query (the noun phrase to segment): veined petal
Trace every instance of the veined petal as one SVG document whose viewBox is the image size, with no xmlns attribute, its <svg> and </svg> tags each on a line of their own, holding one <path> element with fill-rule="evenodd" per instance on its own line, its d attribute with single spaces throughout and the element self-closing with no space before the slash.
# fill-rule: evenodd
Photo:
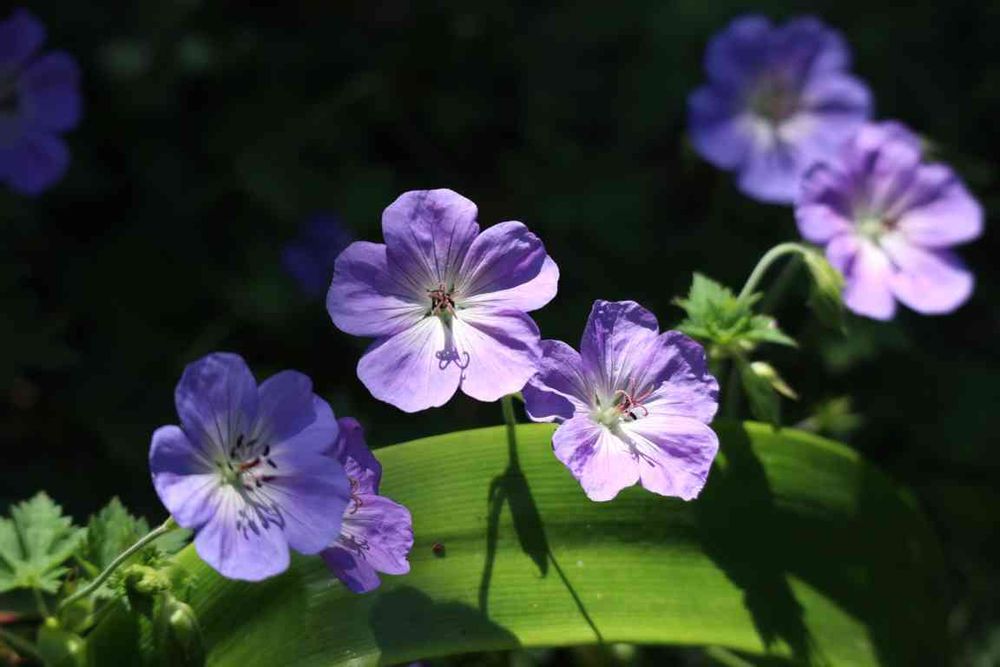
<svg viewBox="0 0 1000 667">
<path fill-rule="evenodd" d="M 541 345 L 541 354 L 536 375 L 532 377 L 523 389 L 526 411 L 533 420 L 540 421 L 566 420 L 572 418 L 576 412 L 585 413 L 593 400 L 593 389 L 588 387 L 588 381 L 584 374 L 583 363 L 579 353 L 564 342 L 555 340 L 542 340 Z"/>
<path fill-rule="evenodd" d="M 354 242 L 336 258 L 334 274 L 327 297 L 327 309 L 335 325 L 347 334 L 363 336 L 390 336 L 416 323 L 429 308 L 430 302 L 423 287 L 415 284 L 398 282 L 389 270 L 386 245 L 366 242 Z"/>
<path fill-rule="evenodd" d="M 76 61 L 64 52 L 52 52 L 43 56 L 26 67 L 18 79 L 19 107 L 20 113 L 36 127 L 42 130 L 55 131 L 64 131 L 75 127 L 81 115 L 81 96 L 79 90 L 80 71 Z"/>
<path fill-rule="evenodd" d="M 650 414 L 673 415 L 689 417 L 707 424 L 713 419 L 718 407 L 718 382 L 708 371 L 705 350 L 700 344 L 680 332 L 669 331 L 660 335 L 650 353 L 646 377 L 641 380 L 640 387 L 657 387 L 650 398 L 643 403 Z"/>
<path fill-rule="evenodd" d="M 8 18 L 0 23 L 0 69 L 15 69 L 22 65 L 40 49 L 45 40 L 46 33 L 43 24 L 35 18 L 33 14 L 22 8 L 16 8 Z"/>
<path fill-rule="evenodd" d="M 403 194 L 383 212 L 382 224 L 390 270 L 398 276 L 407 276 L 423 291 L 439 284 L 448 285 L 454 278 L 471 244 L 479 233 L 479 227 L 476 222 L 477 208 L 472 201 L 448 189 L 412 191 Z"/>
<path fill-rule="evenodd" d="M 249 434 L 256 421 L 258 405 L 258 393 L 256 380 L 240 355 L 229 353 L 213 353 L 187 365 L 175 391 L 175 402 L 177 411 L 187 436 L 198 441 L 200 447 L 207 448 L 212 442 L 216 447 L 223 448 L 240 434 Z"/>
<path fill-rule="evenodd" d="M 529 316 L 519 311 L 493 311 L 483 308 L 471 308 L 462 311 L 453 319 L 454 343 L 462 364 L 461 390 L 467 395 L 480 401 L 491 402 L 522 389 L 535 372 L 539 354 L 540 336 L 537 326 Z"/>
<path fill-rule="evenodd" d="M 448 401 L 457 389 L 468 359 L 461 356 L 450 333 L 438 317 L 425 317 L 413 326 L 390 337 L 378 339 L 368 349 L 358 364 L 358 377 L 374 396 L 407 412 L 413 412 L 442 405 Z"/>
<path fill-rule="evenodd" d="M 594 303 L 584 331 L 581 343 L 581 356 L 584 372 L 590 385 L 598 388 L 603 398 L 610 398 L 616 389 L 639 387 L 639 382 L 646 374 L 645 362 L 659 334 L 657 321 L 654 315 L 634 301 L 610 302 L 599 300 Z"/>
<path fill-rule="evenodd" d="M 181 428 L 171 425 L 158 428 L 152 436 L 149 460 L 154 488 L 164 505 L 180 526 L 191 529 L 197 529 L 210 519 L 216 504 L 215 495 L 219 490 L 221 481 L 212 458 L 215 452 L 206 450 L 189 440 Z"/>
<path fill-rule="evenodd" d="M 358 487 L 356 492 L 374 494 L 378 493 L 382 471 L 381 465 L 365 443 L 363 430 L 360 424 L 356 419 L 348 417 L 338 419 L 339 433 L 332 455 L 343 465 L 348 478 L 356 481 Z"/>
<path fill-rule="evenodd" d="M 343 513 L 350 499 L 350 485 L 342 465 L 330 457 L 308 452 L 300 452 L 291 447 L 281 447 L 272 450 L 271 458 L 277 465 L 276 469 L 268 471 L 270 479 L 262 488 L 259 493 L 272 501 L 283 522 L 283 529 L 290 547 L 304 554 L 315 554 L 327 546 L 340 532 Z"/>
<path fill-rule="evenodd" d="M 901 302 L 918 312 L 926 314 L 940 314 L 954 311 L 971 296 L 974 285 L 973 275 L 953 253 L 940 249 L 926 249 L 911 244 L 897 235 L 885 235 L 882 241 L 883 247 L 897 269 L 891 276 L 890 285 L 893 293 Z"/>
<path fill-rule="evenodd" d="M 814 243 L 825 244 L 838 234 L 850 232 L 853 228 L 851 204 L 846 194 L 851 191 L 850 177 L 826 164 L 818 164 L 808 170 L 803 178 L 801 191 L 795 210 L 796 221 L 800 232 L 805 239 Z"/>
<path fill-rule="evenodd" d="M 674 415 L 651 413 L 647 416 L 621 425 L 639 456 L 638 468 L 642 487 L 661 495 L 679 497 L 687 501 L 697 497 L 704 485 L 710 468 L 718 450 L 718 437 L 712 429 L 697 419 Z"/>
<path fill-rule="evenodd" d="M 334 545 L 323 550 L 320 554 L 330 572 L 346 585 L 352 592 L 360 594 L 369 592 L 378 588 L 382 582 L 374 567 L 365 560 L 358 550 L 345 546 L 338 541 Z"/>
<path fill-rule="evenodd" d="M 218 506 L 212 517 L 197 533 L 194 540 L 196 551 L 202 559 L 225 577 L 249 581 L 257 581 L 282 573 L 289 566 L 289 550 L 285 534 L 273 515 L 266 509 L 252 507 L 231 487 L 224 487 L 217 496 Z"/>
<path fill-rule="evenodd" d="M 472 244 L 459 271 L 460 279 L 455 289 L 460 302 L 466 305 L 488 305 L 494 308 L 510 308 L 523 311 L 529 311 L 542 307 L 555 296 L 559 274 L 556 264 L 546 253 L 542 242 L 520 222 L 503 222 L 489 228 L 479 235 Z"/>
<path fill-rule="evenodd" d="M 400 575 L 409 572 L 410 568 L 407 558 L 414 541 L 411 514 L 406 507 L 386 497 L 366 494 L 361 497 L 362 502 L 355 513 L 347 515 L 345 519 L 350 525 L 350 534 L 362 538 L 365 544 L 364 559 L 378 571 L 387 574 Z"/>
<path fill-rule="evenodd" d="M 311 379 L 299 371 L 286 370 L 272 376 L 260 384 L 258 391 L 258 419 L 260 432 L 270 442 L 281 442 L 299 434 L 317 422 L 322 422 L 317 425 L 327 431 L 321 438 L 329 440 L 318 451 L 324 451 L 333 445 L 337 436 L 337 422 L 328 404 L 313 394 L 313 385 Z M 310 451 L 317 451 L 316 445 L 310 445 Z"/>
<path fill-rule="evenodd" d="M 627 444 L 612 434 L 609 429 L 582 415 L 573 418 L 560 425 L 553 437 L 553 447 L 555 455 L 570 471 L 580 483 L 588 498 L 595 501 L 607 501 L 613 499 L 622 489 L 635 484 L 639 479 L 639 463 Z"/>
</svg>

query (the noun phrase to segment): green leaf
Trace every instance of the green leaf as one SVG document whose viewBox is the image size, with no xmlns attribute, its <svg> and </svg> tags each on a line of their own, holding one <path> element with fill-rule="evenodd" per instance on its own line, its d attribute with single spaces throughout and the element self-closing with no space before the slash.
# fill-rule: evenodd
<svg viewBox="0 0 1000 667">
<path fill-rule="evenodd" d="M 307 667 L 404 663 L 415 659 L 475 651 L 616 642 L 722 646 L 749 656 L 784 656 L 797 664 L 868 665 L 946 664 L 943 574 L 937 543 L 920 513 L 884 476 L 846 447 L 805 433 L 755 424 L 717 423 L 723 448 L 700 498 L 692 502 L 661 497 L 639 488 L 627 489 L 611 502 L 593 503 L 551 451 L 551 425 L 520 425 L 513 459 L 502 427 L 454 433 L 377 450 L 384 467 L 383 492 L 411 509 L 416 535 L 409 575 L 383 578 L 382 588 L 368 595 L 354 595 L 330 577 L 317 557 L 295 557 L 287 574 L 256 584 L 224 580 L 186 548 L 175 560 L 193 576 L 189 602 L 199 621 L 211 666 L 286 665 Z M 138 664 L 152 654 L 152 631 L 120 610 L 107 616 L 88 640 L 93 664 Z"/>
<path fill-rule="evenodd" d="M 753 307 L 762 295 L 756 294 L 742 301 L 727 287 L 696 272 L 687 298 L 677 298 L 673 302 L 686 311 L 687 316 L 676 328 L 682 332 L 700 341 L 717 346 L 728 356 L 750 352 L 760 343 L 771 343 L 793 346 L 797 345 L 795 341 L 780 330 L 774 318 L 763 314 L 754 314 Z"/>
<path fill-rule="evenodd" d="M 133 517 L 116 496 L 102 509 L 90 518 L 86 530 L 86 536 L 81 545 L 78 555 L 88 566 L 88 574 L 93 577 L 105 568 L 121 553 L 149 531 L 149 526 L 145 519 Z"/>
<path fill-rule="evenodd" d="M 62 515 L 61 509 L 43 491 L 32 498 L 11 508 L 11 518 L 0 518 L 0 592 L 18 588 L 36 588 L 52 594 L 58 590 L 61 576 L 67 571 L 61 565 L 72 555 L 83 536 L 84 531 L 73 526 L 70 518 Z"/>
</svg>

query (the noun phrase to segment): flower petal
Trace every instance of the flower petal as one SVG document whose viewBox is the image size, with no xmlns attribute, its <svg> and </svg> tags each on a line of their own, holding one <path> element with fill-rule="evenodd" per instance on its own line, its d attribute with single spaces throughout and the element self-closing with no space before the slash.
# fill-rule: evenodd
<svg viewBox="0 0 1000 667">
<path fill-rule="evenodd" d="M 826 253 L 831 265 L 842 273 L 845 279 L 844 302 L 849 309 L 856 313 L 880 320 L 888 320 L 894 316 L 896 305 L 890 286 L 892 269 L 888 259 L 883 251 L 869 241 L 845 234 L 834 238 L 827 247 Z"/>
<path fill-rule="evenodd" d="M 581 484 L 588 498 L 595 501 L 607 501 L 612 499 L 624 488 L 634 485 L 639 479 L 639 463 L 630 451 L 628 445 L 615 436 L 605 427 L 584 416 L 576 416 L 559 426 L 553 437 L 553 448 L 556 456 Z"/>
<path fill-rule="evenodd" d="M 207 451 L 191 442 L 179 427 L 171 425 L 158 428 L 152 436 L 149 459 L 153 485 L 161 501 L 180 526 L 196 530 L 210 519 L 215 508 L 214 496 L 220 488 L 220 478 L 211 457 L 213 452 Z"/>
<path fill-rule="evenodd" d="M 456 350 L 452 337 L 438 317 L 425 317 L 413 326 L 390 337 L 375 340 L 358 363 L 358 377 L 374 396 L 407 412 L 414 412 L 443 405 L 452 397 L 459 385 L 464 363 Z"/>
<path fill-rule="evenodd" d="M 677 331 L 669 331 L 660 335 L 650 353 L 647 376 L 639 386 L 656 388 L 650 399 L 643 403 L 650 414 L 691 417 L 706 424 L 711 422 L 718 409 L 718 382 L 709 372 L 704 348 L 697 342 Z"/>
<path fill-rule="evenodd" d="M 25 68 L 18 80 L 19 106 L 20 113 L 37 128 L 50 131 L 64 131 L 75 127 L 81 115 L 81 98 L 79 90 L 80 71 L 76 61 L 64 52 L 52 52 L 43 56 Z"/>
<path fill-rule="evenodd" d="M 695 90 L 688 98 L 688 128 L 693 146 L 700 155 L 716 166 L 723 169 L 733 169 L 743 164 L 753 147 L 754 132 L 752 119 L 739 108 L 736 99 L 722 87 L 707 85 Z"/>
<path fill-rule="evenodd" d="M 429 297 L 417 287 L 403 285 L 396 281 L 389 269 L 385 245 L 366 242 L 354 242 L 336 258 L 334 274 L 327 296 L 327 309 L 335 325 L 343 331 L 352 335 L 367 336 L 390 336 L 414 324 L 430 307 Z"/>
<path fill-rule="evenodd" d="M 0 149 L 0 171 L 5 173 L 8 185 L 14 190 L 25 195 L 37 195 L 52 186 L 62 178 L 68 168 L 70 157 L 68 149 L 63 141 L 57 136 L 36 130 L 24 129 L 21 135 L 12 146 Z"/>
<path fill-rule="evenodd" d="M 839 72 L 831 72 L 821 76 L 810 77 L 801 91 L 800 106 L 812 113 L 832 116 L 841 115 L 854 118 L 858 126 L 870 116 L 872 105 L 872 96 L 869 88 L 862 81 L 848 74 Z"/>
<path fill-rule="evenodd" d="M 847 198 L 847 193 L 852 191 L 853 187 L 847 175 L 825 164 L 818 164 L 809 169 L 803 178 L 801 192 L 795 208 L 796 221 L 801 235 L 808 241 L 819 244 L 828 243 L 835 235 L 852 231 L 851 203 Z"/>
<path fill-rule="evenodd" d="M 473 202 L 447 188 L 424 191 L 411 191 L 403 194 L 384 211 L 382 220 L 383 234 L 386 241 L 390 271 L 395 272 L 400 280 L 404 275 L 421 291 L 442 284 L 447 285 L 452 282 L 471 244 L 479 233 L 479 227 L 476 222 L 477 208 Z"/>
<path fill-rule="evenodd" d="M 350 416 L 338 419 L 339 433 L 332 455 L 342 464 L 349 479 L 356 480 L 358 485 L 357 492 L 374 494 L 378 493 L 382 470 L 381 465 L 365 443 L 363 430 L 359 422 Z"/>
<path fill-rule="evenodd" d="M 342 465 L 331 457 L 299 451 L 294 447 L 285 445 L 272 449 L 271 458 L 277 465 L 276 469 L 268 471 L 270 479 L 260 490 L 260 494 L 272 501 L 277 515 L 281 517 L 283 527 L 289 547 L 305 554 L 316 554 L 331 543 L 340 532 L 342 517 L 350 499 L 350 485 Z"/>
<path fill-rule="evenodd" d="M 790 203 L 796 197 L 799 185 L 799 178 L 802 167 L 798 159 L 795 147 L 780 140 L 770 129 L 758 129 L 754 148 L 750 151 L 737 179 L 737 185 L 744 194 L 768 203 Z"/>
<path fill-rule="evenodd" d="M 911 244 L 897 235 L 885 235 L 881 243 L 897 269 L 891 277 L 890 285 L 897 299 L 915 311 L 926 314 L 939 314 L 952 312 L 971 297 L 974 285 L 974 276 L 955 255 L 945 250 L 922 248 Z"/>
<path fill-rule="evenodd" d="M 710 80 L 731 85 L 739 85 L 749 76 L 759 70 L 766 61 L 767 43 L 772 26 L 767 18 L 757 15 L 745 15 L 735 19 L 722 31 L 718 33 L 710 40 L 705 53 L 705 68 Z"/>
<path fill-rule="evenodd" d="M 610 302 L 599 300 L 594 303 L 583 333 L 581 344 L 581 357 L 588 384 L 597 388 L 604 398 L 609 398 L 616 389 L 631 386 L 647 372 L 644 366 L 651 348 L 659 334 L 657 321 L 654 315 L 634 301 Z"/>
<path fill-rule="evenodd" d="M 487 229 L 474 240 L 459 271 L 460 280 L 455 289 L 462 303 L 473 305 L 487 304 L 528 311 L 542 307 L 555 296 L 558 278 L 558 268 L 547 254 L 541 241 L 520 222 L 503 222 Z"/>
<path fill-rule="evenodd" d="M 288 568 L 289 562 L 288 544 L 282 528 L 264 511 L 256 511 L 245 503 L 241 496 L 231 487 L 224 487 L 216 497 L 217 507 L 210 521 L 199 530 L 194 539 L 195 548 L 201 558 L 225 577 L 249 581 L 257 581 L 279 574 Z"/>
<path fill-rule="evenodd" d="M 273 375 L 262 383 L 258 390 L 258 432 L 263 440 L 275 447 L 292 440 L 297 450 L 318 453 L 328 452 L 338 439 L 338 423 L 328 403 L 314 394 L 312 381 L 308 376 L 296 371 L 286 370 Z"/>
<path fill-rule="evenodd" d="M 360 594 L 369 592 L 378 588 L 381 582 L 377 572 L 361 555 L 357 550 L 345 547 L 338 542 L 320 553 L 328 569 L 353 592 Z"/>
<path fill-rule="evenodd" d="M 413 545 L 412 518 L 408 508 L 386 497 L 375 495 L 364 495 L 356 513 L 349 515 L 345 522 L 350 521 L 350 533 L 363 538 L 367 548 L 364 553 L 364 559 L 378 571 L 387 574 L 400 575 L 409 572 L 410 568 L 407 557 Z"/>
<path fill-rule="evenodd" d="M 714 431 L 699 420 L 680 416 L 652 413 L 635 421 L 622 423 L 622 427 L 641 457 L 638 466 L 642 487 L 659 494 L 690 500 L 698 496 L 705 483 L 709 470 L 718 450 L 718 438 Z"/>
<path fill-rule="evenodd" d="M 541 357 L 538 363 L 537 372 L 523 389 L 526 411 L 533 420 L 538 421 L 566 420 L 572 418 L 575 412 L 585 413 L 593 397 L 583 370 L 583 362 L 578 352 L 564 342 L 555 340 L 542 340 L 541 345 Z"/>
<path fill-rule="evenodd" d="M 983 225 L 983 208 L 951 170 L 943 165 L 926 165 L 919 168 L 911 187 L 911 200 L 898 218 L 898 227 L 908 240 L 920 246 L 939 248 L 967 242 L 981 236 Z"/>
<path fill-rule="evenodd" d="M 512 310 L 494 311 L 482 308 L 472 308 L 461 311 L 453 322 L 455 347 L 463 365 L 461 388 L 465 394 L 480 401 L 489 402 L 499 400 L 502 396 L 520 391 L 534 374 L 539 356 L 540 336 L 537 326 L 529 316 L 521 312 Z"/>
<path fill-rule="evenodd" d="M 213 353 L 187 365 L 175 391 L 176 408 L 186 434 L 197 442 L 200 447 L 208 450 L 211 442 L 215 447 L 224 448 L 240 434 L 249 435 L 255 425 L 258 406 L 258 393 L 255 379 L 241 356 L 230 353 Z"/>
<path fill-rule="evenodd" d="M 0 23 L 0 69 L 16 69 L 22 65 L 40 49 L 45 40 L 46 33 L 43 25 L 33 14 L 22 8 L 16 8 L 8 18 Z"/>
</svg>

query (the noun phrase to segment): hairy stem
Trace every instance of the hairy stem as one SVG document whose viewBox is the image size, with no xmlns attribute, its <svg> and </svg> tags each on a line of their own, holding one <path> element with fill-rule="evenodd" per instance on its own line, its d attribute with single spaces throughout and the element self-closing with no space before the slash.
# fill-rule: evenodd
<svg viewBox="0 0 1000 667">
<path fill-rule="evenodd" d="M 138 552 L 156 539 L 177 527 L 178 526 L 171 516 L 164 523 L 151 531 L 118 556 L 89 584 L 63 600 L 59 606 L 60 610 L 83 598 L 87 597 L 98 589 L 114 571 L 133 555 Z"/>
<path fill-rule="evenodd" d="M 788 254 L 801 254 L 805 252 L 805 248 L 800 244 L 792 242 L 786 242 L 773 247 L 762 256 L 748 278 L 737 299 L 742 301 L 749 298 L 754 292 L 767 271 L 774 262 L 781 257 Z"/>
</svg>

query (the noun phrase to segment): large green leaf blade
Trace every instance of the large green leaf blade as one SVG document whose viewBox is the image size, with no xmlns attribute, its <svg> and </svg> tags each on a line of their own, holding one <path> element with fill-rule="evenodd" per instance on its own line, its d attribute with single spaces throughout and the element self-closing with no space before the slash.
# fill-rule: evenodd
<svg viewBox="0 0 1000 667">
<path fill-rule="evenodd" d="M 417 537 L 409 576 L 386 578 L 379 592 L 358 597 L 330 579 L 317 558 L 297 558 L 287 574 L 256 586 L 224 580 L 199 561 L 189 548 L 177 560 L 195 576 L 191 603 L 201 618 L 211 664 L 242 666 L 262 664 L 331 665 L 405 662 L 422 657 L 503 648 L 609 642 L 721 645 L 752 655 L 773 655 L 813 664 L 932 664 L 944 661 L 944 618 L 940 558 L 935 541 L 917 510 L 887 479 L 847 448 L 806 434 L 754 424 L 717 424 L 724 447 L 701 499 L 687 503 L 631 488 L 609 503 L 591 503 L 550 450 L 552 426 L 531 424 L 518 428 L 517 460 L 511 461 L 503 428 L 449 434 L 379 450 L 384 467 L 383 493 L 411 507 Z M 91 638 L 91 653 L 98 664 L 126 664 L 130 644 L 149 645 L 142 629 L 120 613 L 109 616 Z"/>
</svg>

